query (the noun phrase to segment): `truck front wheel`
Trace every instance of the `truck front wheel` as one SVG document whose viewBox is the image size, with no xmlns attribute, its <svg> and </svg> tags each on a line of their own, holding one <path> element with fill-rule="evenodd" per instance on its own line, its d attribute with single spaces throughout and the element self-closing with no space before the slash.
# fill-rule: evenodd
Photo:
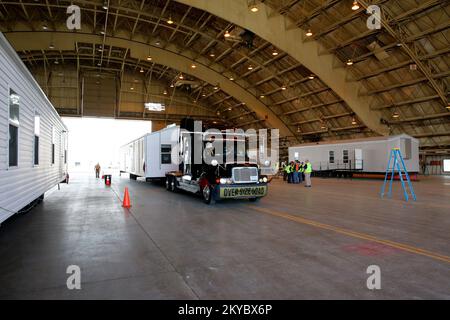
<svg viewBox="0 0 450 320">
<path fill-rule="evenodd" d="M 213 190 L 211 186 L 210 185 L 206 185 L 203 189 L 202 193 L 203 197 L 203 199 L 204 203 L 209 204 L 212 202 Z"/>
</svg>

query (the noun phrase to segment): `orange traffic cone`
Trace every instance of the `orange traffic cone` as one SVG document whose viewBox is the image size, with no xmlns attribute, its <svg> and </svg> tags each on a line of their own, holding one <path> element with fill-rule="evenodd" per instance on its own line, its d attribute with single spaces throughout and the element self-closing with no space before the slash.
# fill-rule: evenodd
<svg viewBox="0 0 450 320">
<path fill-rule="evenodd" d="M 123 207 L 126 208 L 130 208 L 131 206 L 129 194 L 128 187 L 125 187 L 125 192 L 123 202 Z"/>
</svg>

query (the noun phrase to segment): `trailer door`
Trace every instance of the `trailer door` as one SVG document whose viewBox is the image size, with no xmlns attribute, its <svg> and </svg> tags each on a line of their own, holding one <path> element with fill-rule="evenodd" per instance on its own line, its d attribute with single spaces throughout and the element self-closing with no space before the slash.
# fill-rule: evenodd
<svg viewBox="0 0 450 320">
<path fill-rule="evenodd" d="M 363 168 L 363 160 L 362 149 L 356 149 L 354 150 L 355 168 L 357 170 L 362 170 Z"/>
</svg>

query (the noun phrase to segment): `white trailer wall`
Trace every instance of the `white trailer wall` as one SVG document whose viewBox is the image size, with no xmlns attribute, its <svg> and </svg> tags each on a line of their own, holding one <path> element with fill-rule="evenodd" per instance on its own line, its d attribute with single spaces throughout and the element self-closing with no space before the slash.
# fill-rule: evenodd
<svg viewBox="0 0 450 320">
<path fill-rule="evenodd" d="M 138 176 L 149 178 L 164 178 L 166 172 L 178 170 L 178 152 L 176 148 L 178 141 L 180 130 L 178 126 L 171 126 L 156 132 L 150 133 L 131 142 L 120 148 L 120 160 L 121 158 L 120 170 Z M 170 152 L 170 163 L 167 159 Z M 144 162 L 146 170 L 144 172 Z"/>
<path fill-rule="evenodd" d="M 351 161 L 353 169 L 355 162 L 355 150 L 358 149 L 362 151 L 363 168 L 363 172 L 385 172 L 390 152 L 392 148 L 399 147 L 404 158 L 406 167 L 409 172 L 419 172 L 419 144 L 417 140 L 407 135 L 396 136 L 373 139 L 360 139 L 351 141 L 311 144 L 301 146 L 289 147 L 289 161 L 296 160 L 304 161 L 308 159 L 312 164 L 314 170 L 341 169 L 345 168 L 344 159 L 344 150 L 348 150 L 349 166 Z M 330 151 L 334 151 L 334 163 L 330 163 Z M 405 141 L 409 140 L 411 143 L 410 147 Z"/>
<path fill-rule="evenodd" d="M 56 111 L 24 64 L 2 34 L 0 32 L 0 223 L 40 196 L 65 178 L 67 166 L 65 162 L 65 150 L 67 146 L 67 130 Z M 19 97 L 18 157 L 18 165 L 14 167 L 9 167 L 9 97 L 11 88 Z M 34 129 L 36 112 L 40 117 L 39 154 L 39 164 L 34 166 Z M 52 165 L 52 140 L 55 145 L 55 161 Z"/>
</svg>

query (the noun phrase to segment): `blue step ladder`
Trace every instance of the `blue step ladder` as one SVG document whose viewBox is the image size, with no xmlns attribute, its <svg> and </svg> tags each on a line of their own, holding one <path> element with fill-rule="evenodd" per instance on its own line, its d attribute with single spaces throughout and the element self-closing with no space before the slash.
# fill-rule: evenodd
<svg viewBox="0 0 450 320">
<path fill-rule="evenodd" d="M 387 183 L 389 173 L 391 174 L 390 177 L 389 187 L 387 195 L 390 199 L 392 195 L 392 187 L 395 174 L 395 170 L 397 169 L 400 179 L 402 187 L 406 201 L 408 201 L 409 197 L 403 177 L 403 173 L 406 178 L 412 198 L 416 201 L 416 196 L 408 173 L 402 156 L 399 148 L 393 148 L 390 153 L 390 157 L 389 158 L 384 181 L 383 186 L 381 192 L 381 197 L 383 198 L 385 194 L 386 183 Z M 393 159 L 393 163 L 392 167 L 390 166 Z"/>
</svg>

